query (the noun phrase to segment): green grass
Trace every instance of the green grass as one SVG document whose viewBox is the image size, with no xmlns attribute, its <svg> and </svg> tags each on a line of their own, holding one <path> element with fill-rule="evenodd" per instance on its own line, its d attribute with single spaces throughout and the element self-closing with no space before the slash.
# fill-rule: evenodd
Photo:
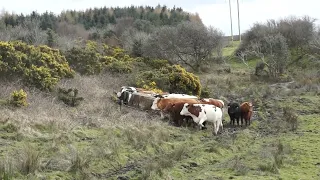
<svg viewBox="0 0 320 180">
<path fill-rule="evenodd" d="M 0 99 L 0 106 L 3 105 L 7 104 L 7 101 L 3 99 Z"/>
<path fill-rule="evenodd" d="M 229 42 L 229 46 L 228 44 L 224 49 L 223 47 L 223 51 L 222 53 L 224 57 L 231 56 L 238 47 L 240 45 L 240 41 L 232 41 L 234 42 Z"/>
</svg>

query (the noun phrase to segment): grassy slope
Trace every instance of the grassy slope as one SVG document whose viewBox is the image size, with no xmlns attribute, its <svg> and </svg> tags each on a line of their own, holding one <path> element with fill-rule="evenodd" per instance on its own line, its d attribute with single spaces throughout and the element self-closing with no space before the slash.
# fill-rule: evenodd
<svg viewBox="0 0 320 180">
<path fill-rule="evenodd" d="M 87 179 L 115 179 L 119 176 L 127 176 L 133 179 L 262 179 L 319 179 L 319 173 L 320 159 L 318 153 L 320 146 L 319 129 L 320 123 L 319 119 L 320 97 L 310 93 L 286 95 L 281 101 L 270 99 L 261 99 L 281 106 L 292 106 L 299 114 L 299 126 L 296 132 L 289 131 L 269 134 L 265 135 L 262 124 L 267 120 L 262 118 L 267 111 L 261 111 L 263 116 L 255 119 L 249 128 L 229 128 L 226 124 L 230 121 L 226 115 L 224 132 L 218 136 L 213 136 L 211 126 L 205 131 L 189 128 L 179 128 L 173 127 L 162 121 L 156 116 L 125 107 L 121 113 L 109 114 L 116 110 L 114 106 L 101 105 L 105 100 L 105 94 L 99 103 L 93 104 L 95 100 L 89 101 L 87 107 L 71 108 L 66 110 L 59 105 L 53 105 L 63 113 L 67 114 L 68 121 L 57 122 L 57 118 L 62 119 L 62 114 L 56 118 L 49 114 L 38 114 L 47 117 L 26 124 L 23 119 L 29 119 L 25 115 L 39 104 L 28 108 L 16 111 L 0 106 L 1 119 L 0 128 L 0 155 L 3 159 L 0 163 L 0 172 L 6 172 L 18 179 L 29 179 L 45 177 L 49 179 L 71 179 L 75 177 Z M 241 84 L 237 81 L 243 82 L 248 79 L 245 65 L 232 62 L 232 74 L 220 74 L 217 81 L 214 75 L 206 75 L 210 87 L 215 90 L 214 94 L 224 95 L 240 92 L 245 93 L 249 86 L 257 88 L 253 93 L 258 94 L 267 86 L 256 83 Z M 87 84 L 93 80 L 88 79 L 81 81 L 87 87 L 95 88 L 97 93 L 105 93 L 104 89 Z M 27 178 L 23 170 L 34 168 L 38 170 Z M 235 46 L 224 50 L 224 55 L 230 55 Z M 226 88 L 228 93 L 219 92 L 217 87 Z M 41 122 L 44 119 L 52 119 L 52 121 Z M 283 146 L 282 151 L 277 150 L 278 146 Z M 92 94 L 88 94 L 88 99 L 92 99 Z M 271 123 L 280 119 L 270 119 Z M 231 81 L 232 77 L 236 79 L 235 83 Z M 10 173 L 10 167 L 12 167 L 14 173 Z M 82 115 L 87 115 L 84 121 Z M 281 119 L 281 112 L 277 111 L 279 115 Z M 30 159 L 37 163 L 31 163 Z"/>
</svg>

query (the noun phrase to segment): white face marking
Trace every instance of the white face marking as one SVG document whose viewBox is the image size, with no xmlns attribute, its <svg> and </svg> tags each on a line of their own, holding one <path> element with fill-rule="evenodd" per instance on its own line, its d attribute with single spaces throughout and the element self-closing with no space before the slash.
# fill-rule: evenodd
<svg viewBox="0 0 320 180">
<path fill-rule="evenodd" d="M 151 109 L 156 110 L 160 110 L 157 105 L 157 103 L 160 98 L 156 97 L 158 98 L 155 98 L 151 107 Z"/>
<path fill-rule="evenodd" d="M 188 108 L 186 106 L 190 105 L 187 103 L 185 103 L 180 113 L 180 115 L 189 115 L 190 113 L 188 110 Z"/>
</svg>

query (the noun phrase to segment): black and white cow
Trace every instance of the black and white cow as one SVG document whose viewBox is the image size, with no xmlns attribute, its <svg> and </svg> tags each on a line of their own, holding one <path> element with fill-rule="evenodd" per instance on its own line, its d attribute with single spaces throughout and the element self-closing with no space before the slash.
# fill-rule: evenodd
<svg viewBox="0 0 320 180">
<path fill-rule="evenodd" d="M 117 95 L 118 100 L 119 100 L 118 102 L 121 106 L 122 102 L 124 104 L 128 104 L 132 96 L 132 94 L 137 92 L 137 89 L 134 87 L 126 86 L 122 86 L 120 91 L 116 93 Z"/>
</svg>

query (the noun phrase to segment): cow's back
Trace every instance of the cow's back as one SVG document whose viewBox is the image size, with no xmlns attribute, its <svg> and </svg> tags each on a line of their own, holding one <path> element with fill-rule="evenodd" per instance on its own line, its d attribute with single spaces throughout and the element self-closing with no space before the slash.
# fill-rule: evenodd
<svg viewBox="0 0 320 180">
<path fill-rule="evenodd" d="M 151 94 L 147 94 L 138 92 L 134 92 L 136 93 L 132 93 L 132 97 L 130 99 L 130 103 L 129 101 L 128 105 L 136 107 L 143 110 L 150 110 L 150 108 L 154 100 L 154 98 Z"/>
<path fill-rule="evenodd" d="M 174 104 L 178 104 L 178 103 L 182 104 L 181 110 L 185 102 L 186 103 L 192 104 L 199 103 L 199 100 L 190 98 L 161 98 L 158 103 L 158 108 L 161 110 L 163 110 L 169 103 Z"/>
<path fill-rule="evenodd" d="M 214 107 L 214 105 L 205 105 L 204 107 L 205 113 L 209 121 L 213 121 L 222 120 L 222 113 L 223 115 L 222 109 L 218 107 Z"/>
</svg>

